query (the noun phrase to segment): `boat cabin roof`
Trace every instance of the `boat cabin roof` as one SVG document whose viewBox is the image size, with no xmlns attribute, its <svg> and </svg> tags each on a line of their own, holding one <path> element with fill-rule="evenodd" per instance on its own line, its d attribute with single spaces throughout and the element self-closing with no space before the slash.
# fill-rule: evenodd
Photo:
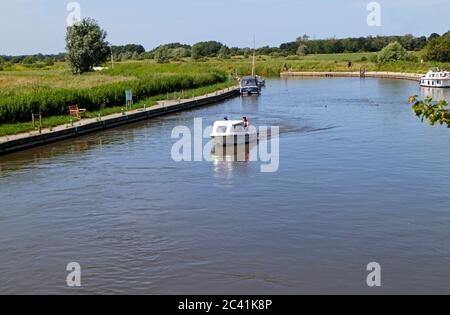
<svg viewBox="0 0 450 315">
<path fill-rule="evenodd" d="M 253 86 L 257 85 L 257 78 L 252 76 L 247 76 L 242 78 L 241 79 L 241 86 Z"/>
<path fill-rule="evenodd" d="M 224 121 L 219 121 L 215 122 L 214 126 L 237 126 L 241 125 L 244 126 L 244 122 L 241 120 L 222 120 Z"/>
</svg>

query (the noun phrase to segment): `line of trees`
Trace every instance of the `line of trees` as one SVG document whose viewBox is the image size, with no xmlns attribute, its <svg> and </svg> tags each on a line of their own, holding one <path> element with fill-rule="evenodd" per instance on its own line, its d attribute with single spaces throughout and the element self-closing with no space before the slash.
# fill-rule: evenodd
<svg viewBox="0 0 450 315">
<path fill-rule="evenodd" d="M 67 61 L 71 67 L 74 73 L 82 73 L 90 70 L 95 66 L 106 62 L 112 55 L 116 61 L 154 59 L 158 64 L 189 57 L 195 60 L 211 57 L 216 57 L 225 59 L 234 56 L 250 57 L 253 51 L 249 48 L 229 47 L 217 41 L 205 41 L 197 43 L 192 46 L 179 43 L 173 43 L 161 45 L 152 50 L 147 52 L 143 45 L 135 44 L 129 44 L 121 46 L 110 46 L 106 39 L 106 32 L 102 30 L 95 20 L 88 18 L 68 28 L 66 38 L 66 53 L 54 55 L 45 55 L 41 54 L 26 56 L 0 56 L 0 71 L 5 64 L 20 64 L 40 67 L 53 65 L 55 61 Z M 384 62 L 399 60 L 417 61 L 417 54 L 411 54 L 410 51 L 422 51 L 423 58 L 428 61 L 450 62 L 450 31 L 442 35 L 433 33 L 428 38 L 424 36 L 416 37 L 410 34 L 402 36 L 374 36 L 338 39 L 334 38 L 317 40 L 305 35 L 299 37 L 294 41 L 282 44 L 278 47 L 263 46 L 255 50 L 257 55 L 268 55 L 278 57 L 295 55 L 304 56 L 310 54 L 320 54 L 364 52 L 380 52 L 373 61 Z"/>
<path fill-rule="evenodd" d="M 446 62 L 450 62 L 450 31 L 440 36 L 436 34 L 429 40 L 427 45 L 425 48 L 424 56 L 425 60 L 432 61 Z"/>
<path fill-rule="evenodd" d="M 13 64 L 36 65 L 36 66 L 41 65 L 45 66 L 46 65 L 53 65 L 57 61 L 65 61 L 65 53 L 61 53 L 59 54 L 40 54 L 30 55 L 12 56 L 8 56 L 4 55 L 0 56 L 0 65 L 8 63 Z"/>
<path fill-rule="evenodd" d="M 388 45 L 393 42 L 399 42 L 407 51 L 418 51 L 424 48 L 429 40 L 425 36 L 417 37 L 410 34 L 402 36 L 378 36 L 374 37 L 370 36 L 366 37 L 337 39 L 336 38 L 316 40 L 312 40 L 309 36 L 305 35 L 298 37 L 296 41 L 283 44 L 279 47 L 282 52 L 287 52 L 292 55 L 301 53 L 306 54 L 321 54 L 353 52 L 378 52 Z"/>
<path fill-rule="evenodd" d="M 385 48 L 389 47 L 388 51 L 393 50 L 397 51 L 402 55 L 392 57 L 398 60 L 410 60 L 415 61 L 416 56 L 407 52 L 416 51 L 424 51 L 424 59 L 432 61 L 437 61 L 446 62 L 450 61 L 450 56 L 448 52 L 450 49 L 448 42 L 450 37 L 450 31 L 441 36 L 435 33 L 431 34 L 428 38 L 424 36 L 416 37 L 410 34 L 402 36 L 384 36 L 335 39 L 336 38 L 328 39 L 315 40 L 306 35 L 301 36 L 295 41 L 281 44 L 279 47 L 272 47 L 266 46 L 256 49 L 256 55 L 266 55 L 279 57 L 295 55 L 304 56 L 310 54 L 350 53 L 361 52 L 380 52 Z M 217 41 L 204 41 L 196 44 L 192 46 L 184 45 L 178 43 L 159 46 L 158 48 L 151 52 L 152 56 L 159 62 L 166 62 L 173 59 L 191 56 L 194 59 L 199 59 L 207 57 L 212 57 L 227 58 L 231 56 L 240 56 L 249 57 L 252 53 L 252 49 L 248 48 L 228 47 Z M 183 53 L 177 56 L 174 52 L 175 49 L 183 49 Z M 383 62 L 383 55 L 381 59 Z"/>
</svg>

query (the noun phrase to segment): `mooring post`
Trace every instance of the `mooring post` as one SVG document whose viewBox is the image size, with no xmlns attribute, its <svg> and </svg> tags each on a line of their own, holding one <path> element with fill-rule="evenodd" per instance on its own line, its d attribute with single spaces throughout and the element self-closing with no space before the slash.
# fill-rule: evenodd
<svg viewBox="0 0 450 315">
<path fill-rule="evenodd" d="M 39 112 L 39 133 L 42 133 L 42 114 L 43 113 Z"/>
<path fill-rule="evenodd" d="M 361 67 L 360 70 L 360 78 L 365 78 L 366 76 L 366 71 L 364 67 Z"/>
</svg>

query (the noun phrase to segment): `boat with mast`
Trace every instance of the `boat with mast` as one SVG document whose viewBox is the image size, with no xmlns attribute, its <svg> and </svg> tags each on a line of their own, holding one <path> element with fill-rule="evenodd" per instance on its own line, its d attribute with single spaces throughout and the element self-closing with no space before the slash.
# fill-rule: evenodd
<svg viewBox="0 0 450 315">
<path fill-rule="evenodd" d="M 259 95 L 261 92 L 261 87 L 265 86 L 265 80 L 256 74 L 256 44 L 254 39 L 253 57 L 252 68 L 252 75 L 250 76 L 246 76 L 241 78 L 240 83 L 240 91 L 241 95 Z"/>
</svg>

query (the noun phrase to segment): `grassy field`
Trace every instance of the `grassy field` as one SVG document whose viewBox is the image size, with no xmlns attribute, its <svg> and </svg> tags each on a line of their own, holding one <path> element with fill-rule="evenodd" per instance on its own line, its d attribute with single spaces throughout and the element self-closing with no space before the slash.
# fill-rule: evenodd
<svg viewBox="0 0 450 315">
<path fill-rule="evenodd" d="M 225 82 L 227 78 L 225 74 L 205 65 L 171 64 L 161 66 L 149 61 L 118 63 L 115 68 L 98 73 L 89 73 L 81 75 L 71 75 L 66 67 L 59 66 L 54 69 L 42 70 L 4 71 L 0 73 L 0 123 L 12 123 L 29 121 L 32 113 L 42 112 L 45 117 L 63 115 L 67 113 L 68 106 L 75 105 L 85 108 L 90 112 L 125 104 L 125 90 L 132 89 L 135 101 L 139 101 L 148 97 L 189 89 L 193 89 Z"/>
<path fill-rule="evenodd" d="M 252 58 L 235 57 L 227 59 L 207 58 L 197 61 L 187 59 L 165 64 L 157 64 L 151 60 L 122 62 L 115 65 L 114 69 L 80 75 L 71 75 L 65 63 L 57 63 L 52 66 L 34 70 L 18 64 L 6 71 L 0 71 L 0 136 L 31 131 L 31 113 L 43 112 L 45 127 L 69 123 L 71 118 L 67 114 L 67 106 L 76 104 L 88 109 L 87 117 L 95 117 L 121 111 L 125 100 L 124 90 L 132 88 L 137 107 L 146 103 L 148 107 L 166 97 L 182 90 L 188 90 L 193 93 L 206 93 L 237 83 L 228 82 L 227 78 L 233 76 L 237 67 L 239 75 L 251 74 Z M 349 54 L 333 54 L 280 57 L 257 56 L 257 73 L 265 77 L 277 76 L 287 66 L 290 71 L 358 71 L 362 66 L 368 71 L 384 71 L 418 73 L 424 73 L 432 67 L 450 68 L 450 64 L 411 62 L 394 62 L 381 65 L 372 61 L 375 53 L 353 53 Z M 348 68 L 348 61 L 352 61 L 354 67 Z"/>
<path fill-rule="evenodd" d="M 183 90 L 182 92 L 169 93 L 169 99 L 177 99 L 182 97 L 182 95 L 189 97 L 195 97 L 200 96 L 220 90 L 235 85 L 236 83 L 232 81 L 226 81 L 226 82 L 210 85 L 194 89 Z M 34 131 L 36 131 L 38 123 L 35 123 L 35 128 L 32 127 L 31 118 L 30 121 L 6 124 L 0 125 L 0 137 L 5 136 Z M 44 117 L 42 121 L 43 128 L 50 128 L 62 125 L 69 125 L 74 119 L 68 115 L 55 115 L 57 116 Z M 150 107 L 157 104 L 158 101 L 163 101 L 167 100 L 167 94 L 162 94 L 146 98 L 145 98 L 134 104 L 133 109 L 137 109 L 146 107 Z M 104 108 L 96 111 L 87 112 L 85 118 L 96 118 L 100 116 L 102 117 L 110 114 L 119 113 L 124 109 L 123 105 Z"/>
</svg>

